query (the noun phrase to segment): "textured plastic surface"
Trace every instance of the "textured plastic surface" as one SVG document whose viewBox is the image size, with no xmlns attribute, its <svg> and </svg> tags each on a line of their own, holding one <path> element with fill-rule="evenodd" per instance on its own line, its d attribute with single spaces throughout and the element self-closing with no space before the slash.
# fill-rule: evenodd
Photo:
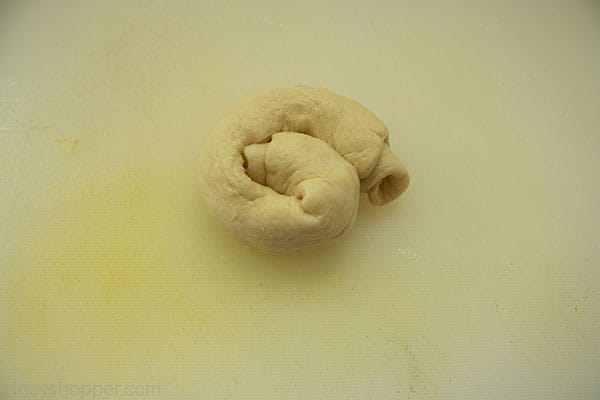
<svg viewBox="0 0 600 400">
<path fill-rule="evenodd" d="M 34 397 L 17 394 L 38 385 L 71 385 L 73 393 L 87 390 L 85 385 L 105 385 L 96 396 L 135 390 L 152 398 L 177 399 L 597 399 L 600 394 L 600 296 L 598 112 L 600 108 L 600 12 L 590 4 L 567 2 L 464 2 L 335 2 L 317 3 L 274 1 L 260 3 L 163 1 L 1 2 L 0 17 L 0 377 L 5 399 Z M 243 97 L 265 89 L 296 84 L 324 86 L 365 104 L 389 126 L 392 148 L 411 170 L 412 185 L 399 202 L 378 209 L 363 202 L 356 227 L 338 243 L 298 256 L 269 256 L 251 251 L 223 233 L 207 215 L 198 193 L 196 161 L 204 139 L 223 113 Z"/>
</svg>

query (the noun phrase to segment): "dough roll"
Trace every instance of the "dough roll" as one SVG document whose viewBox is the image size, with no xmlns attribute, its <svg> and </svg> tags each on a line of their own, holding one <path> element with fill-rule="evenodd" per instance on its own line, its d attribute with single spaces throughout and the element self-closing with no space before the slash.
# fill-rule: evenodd
<svg viewBox="0 0 600 400">
<path fill-rule="evenodd" d="M 393 200 L 405 191 L 409 182 L 407 170 L 390 150 L 387 129 L 375 115 L 358 103 L 324 89 L 299 86 L 272 90 L 243 101 L 223 118 L 209 137 L 203 148 L 199 163 L 199 178 L 203 195 L 210 210 L 228 230 L 252 247 L 273 252 L 297 250 L 315 245 L 324 240 L 340 235 L 354 224 L 358 209 L 360 192 L 365 192 L 373 205 L 383 205 Z"/>
</svg>

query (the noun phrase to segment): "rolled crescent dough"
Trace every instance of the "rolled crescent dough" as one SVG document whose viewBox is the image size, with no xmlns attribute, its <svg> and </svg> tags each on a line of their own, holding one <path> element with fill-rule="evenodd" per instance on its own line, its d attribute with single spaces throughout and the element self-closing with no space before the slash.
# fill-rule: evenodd
<svg viewBox="0 0 600 400">
<path fill-rule="evenodd" d="M 324 89 L 299 86 L 272 90 L 243 101 L 223 118 L 211 135 L 203 148 L 199 163 L 199 176 L 203 195 L 209 208 L 229 231 L 254 248 L 275 252 L 303 249 L 339 235 L 351 227 L 356 220 L 360 192 L 366 192 L 371 203 L 381 205 L 388 203 L 404 192 L 410 182 L 406 169 L 390 150 L 387 129 L 377 117 L 360 104 Z"/>
</svg>

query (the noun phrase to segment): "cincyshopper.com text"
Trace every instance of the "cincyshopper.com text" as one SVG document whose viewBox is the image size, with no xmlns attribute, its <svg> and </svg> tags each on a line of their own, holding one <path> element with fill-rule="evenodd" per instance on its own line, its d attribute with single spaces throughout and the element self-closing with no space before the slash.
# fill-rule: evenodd
<svg viewBox="0 0 600 400">
<path fill-rule="evenodd" d="M 12 400 L 23 399 L 67 399 L 74 398 L 83 399 L 136 398 L 146 398 L 157 397 L 161 395 L 161 385 L 153 384 L 69 384 L 65 383 L 51 384 L 29 384 L 9 384 L 0 386 L 0 398 Z"/>
</svg>

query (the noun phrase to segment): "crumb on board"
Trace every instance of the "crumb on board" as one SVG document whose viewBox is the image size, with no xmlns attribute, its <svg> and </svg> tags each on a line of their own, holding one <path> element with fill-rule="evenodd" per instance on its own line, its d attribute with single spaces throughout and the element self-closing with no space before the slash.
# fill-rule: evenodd
<svg viewBox="0 0 600 400">
<path fill-rule="evenodd" d="M 72 153 L 77 145 L 79 144 L 79 138 L 59 136 L 61 137 L 56 137 L 54 138 L 54 142 L 61 145 L 65 148 L 68 153 Z"/>
</svg>

